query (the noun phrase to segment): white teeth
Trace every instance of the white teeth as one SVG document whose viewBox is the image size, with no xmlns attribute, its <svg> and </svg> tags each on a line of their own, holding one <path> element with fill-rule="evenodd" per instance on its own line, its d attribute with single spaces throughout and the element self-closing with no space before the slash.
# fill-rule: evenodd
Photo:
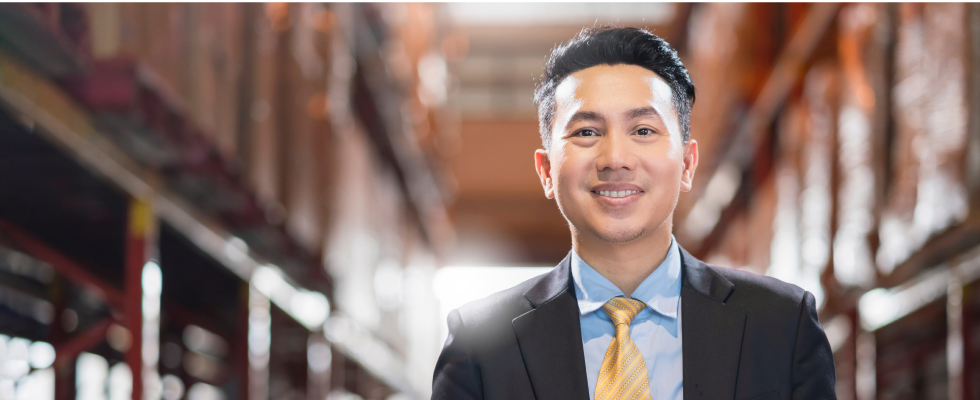
<svg viewBox="0 0 980 400">
<path fill-rule="evenodd" d="M 632 194 L 639 193 L 639 191 L 628 190 L 626 191 L 598 191 L 599 195 L 608 197 L 619 198 L 627 196 Z"/>
</svg>

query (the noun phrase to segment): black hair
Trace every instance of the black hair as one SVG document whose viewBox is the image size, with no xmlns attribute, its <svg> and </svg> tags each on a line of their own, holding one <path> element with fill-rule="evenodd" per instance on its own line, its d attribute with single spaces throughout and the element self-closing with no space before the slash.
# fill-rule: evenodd
<svg viewBox="0 0 980 400">
<path fill-rule="evenodd" d="M 643 29 L 627 27 L 603 26 L 594 28 L 585 28 L 576 37 L 554 48 L 545 65 L 545 72 L 535 89 L 534 101 L 537 105 L 542 143 L 546 150 L 549 149 L 556 108 L 554 95 L 557 86 L 568 76 L 578 71 L 599 65 L 616 65 L 623 64 L 640 66 L 654 72 L 667 82 L 672 92 L 672 102 L 679 118 L 683 142 L 686 143 L 690 137 L 690 114 L 695 98 L 695 89 L 687 71 L 676 52 L 665 40 Z"/>
</svg>

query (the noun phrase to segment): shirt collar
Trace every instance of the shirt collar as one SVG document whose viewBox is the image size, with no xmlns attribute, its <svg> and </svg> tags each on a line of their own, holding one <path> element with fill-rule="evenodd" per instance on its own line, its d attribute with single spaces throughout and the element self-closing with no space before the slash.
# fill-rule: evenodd
<svg viewBox="0 0 980 400">
<path fill-rule="evenodd" d="M 676 241 L 671 235 L 671 243 L 664 261 L 648 276 L 641 283 L 630 297 L 642 301 L 652 310 L 664 316 L 676 319 L 681 288 L 680 280 L 681 264 L 680 255 Z M 573 251 L 570 266 L 580 313 L 584 315 L 599 309 L 612 298 L 618 296 L 625 296 L 620 289 L 592 268 Z"/>
</svg>

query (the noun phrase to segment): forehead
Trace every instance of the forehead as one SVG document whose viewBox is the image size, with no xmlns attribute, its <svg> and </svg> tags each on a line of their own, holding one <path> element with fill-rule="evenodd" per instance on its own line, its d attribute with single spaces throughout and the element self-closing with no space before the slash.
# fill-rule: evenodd
<svg viewBox="0 0 980 400">
<path fill-rule="evenodd" d="M 676 114 L 673 108 L 671 88 L 665 80 L 651 70 L 635 65 L 618 64 L 620 65 L 598 65 L 575 72 L 564 79 L 556 89 L 555 95 L 558 114 L 575 104 L 577 109 L 588 109 L 600 112 L 604 109 L 633 108 L 639 106 L 653 106 L 661 115 Z"/>
</svg>

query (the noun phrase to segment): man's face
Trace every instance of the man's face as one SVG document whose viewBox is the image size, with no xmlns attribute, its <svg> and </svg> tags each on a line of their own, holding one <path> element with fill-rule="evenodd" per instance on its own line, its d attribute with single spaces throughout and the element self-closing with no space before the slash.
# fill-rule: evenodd
<svg viewBox="0 0 980 400">
<path fill-rule="evenodd" d="M 697 144 L 693 139 L 683 144 L 678 115 L 672 103 L 670 87 L 661 77 L 649 70 L 635 65 L 599 65 L 576 72 L 560 83 L 556 90 L 556 110 L 550 148 L 536 152 L 536 166 L 547 197 L 555 198 L 561 211 L 578 235 L 588 235 L 605 242 L 628 242 L 662 229 L 670 231 L 673 211 L 680 191 L 689 191 L 697 164 Z"/>
</svg>

